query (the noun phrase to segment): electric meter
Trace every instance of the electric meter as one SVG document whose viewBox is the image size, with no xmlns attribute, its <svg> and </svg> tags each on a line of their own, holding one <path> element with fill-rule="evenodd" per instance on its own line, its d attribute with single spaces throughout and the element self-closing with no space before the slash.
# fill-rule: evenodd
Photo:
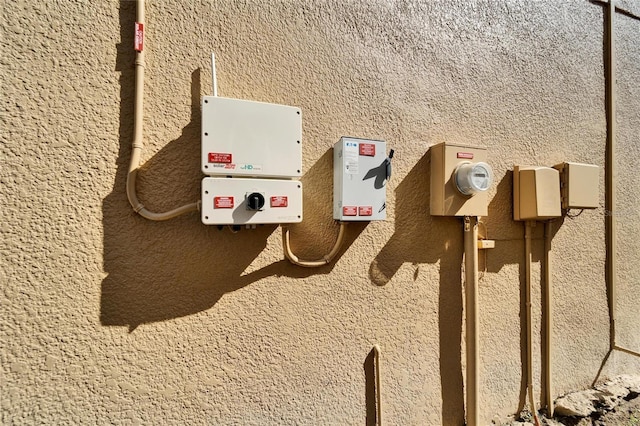
<svg viewBox="0 0 640 426">
<path fill-rule="evenodd" d="M 488 157 L 487 148 L 444 142 L 430 147 L 431 156 L 430 213 L 435 216 L 488 216 L 488 189 L 492 186 L 493 176 L 491 167 L 487 163 Z"/>
<path fill-rule="evenodd" d="M 454 173 L 456 187 L 462 194 L 471 196 L 471 195 L 488 190 L 492 183 L 493 179 L 492 169 L 487 163 L 483 162 L 474 163 L 468 162 L 464 162 L 457 167 Z"/>
</svg>

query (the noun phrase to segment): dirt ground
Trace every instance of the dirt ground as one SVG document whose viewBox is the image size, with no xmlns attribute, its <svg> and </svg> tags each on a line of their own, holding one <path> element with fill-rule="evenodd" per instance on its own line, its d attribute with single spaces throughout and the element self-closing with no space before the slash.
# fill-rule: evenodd
<svg viewBox="0 0 640 426">
<path fill-rule="evenodd" d="M 540 419 L 543 425 L 556 426 L 559 424 L 567 426 L 640 426 L 640 397 L 636 394 L 631 394 L 612 410 L 603 414 L 599 413 L 594 413 L 591 417 L 583 418 L 559 417 L 550 421 L 543 417 Z"/>
<path fill-rule="evenodd" d="M 612 411 L 608 412 L 598 420 L 593 420 L 593 425 L 608 425 L 640 426 L 640 397 L 636 395 L 636 397 L 628 401 L 622 403 Z"/>
<path fill-rule="evenodd" d="M 596 412 L 592 416 L 584 418 L 566 417 L 555 417 L 552 419 L 548 419 L 543 415 L 539 415 L 540 424 L 548 426 L 640 426 L 640 395 L 636 393 L 631 393 L 612 410 L 607 412 Z M 514 426 L 534 426 L 534 419 L 530 412 L 525 411 L 519 415 L 519 419 L 506 423 L 494 423 L 495 425 Z"/>
</svg>

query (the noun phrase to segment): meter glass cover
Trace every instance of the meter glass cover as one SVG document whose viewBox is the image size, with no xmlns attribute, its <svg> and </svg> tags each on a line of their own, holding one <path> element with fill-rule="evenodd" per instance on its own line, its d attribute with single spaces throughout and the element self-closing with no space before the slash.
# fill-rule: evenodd
<svg viewBox="0 0 640 426">
<path fill-rule="evenodd" d="M 483 164 L 479 163 L 474 165 L 471 174 L 471 180 L 472 186 L 476 187 L 480 191 L 488 189 L 490 182 L 490 172 Z"/>
</svg>

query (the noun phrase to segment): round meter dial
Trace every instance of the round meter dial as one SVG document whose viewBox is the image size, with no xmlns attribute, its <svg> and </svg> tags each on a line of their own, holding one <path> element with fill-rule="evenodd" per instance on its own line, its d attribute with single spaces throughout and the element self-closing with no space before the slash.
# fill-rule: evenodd
<svg viewBox="0 0 640 426">
<path fill-rule="evenodd" d="M 457 189 L 464 195 L 471 195 L 488 190 L 492 183 L 493 179 L 492 169 L 487 163 L 481 162 L 475 163 L 465 162 L 455 169 L 454 176 Z"/>
</svg>

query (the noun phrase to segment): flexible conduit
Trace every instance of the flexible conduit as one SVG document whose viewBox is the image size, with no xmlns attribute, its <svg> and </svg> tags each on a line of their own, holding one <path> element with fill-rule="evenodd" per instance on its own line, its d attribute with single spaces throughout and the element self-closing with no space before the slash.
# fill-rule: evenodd
<svg viewBox="0 0 640 426">
<path fill-rule="evenodd" d="M 339 251 L 344 241 L 346 222 L 340 222 L 338 237 L 331 251 L 320 260 L 301 260 L 292 252 L 290 244 L 290 232 L 288 228 L 284 228 L 283 245 L 283 250 L 288 260 L 293 264 L 304 267 L 318 267 L 323 266 L 331 262 L 331 261 Z"/>
<path fill-rule="evenodd" d="M 199 209 L 199 202 L 188 204 L 170 211 L 161 213 L 157 213 L 147 210 L 137 197 L 136 188 L 136 182 L 137 174 L 140 164 L 140 160 L 143 147 L 143 111 L 144 77 L 145 64 L 144 57 L 144 48 L 136 51 L 135 69 L 135 98 L 134 121 L 134 134 L 131 157 L 127 175 L 126 190 L 128 199 L 135 212 L 147 219 L 157 221 L 168 220 L 189 212 L 196 211 Z M 145 20 L 145 4 L 144 0 L 136 0 L 136 21 L 144 26 Z"/>
</svg>

